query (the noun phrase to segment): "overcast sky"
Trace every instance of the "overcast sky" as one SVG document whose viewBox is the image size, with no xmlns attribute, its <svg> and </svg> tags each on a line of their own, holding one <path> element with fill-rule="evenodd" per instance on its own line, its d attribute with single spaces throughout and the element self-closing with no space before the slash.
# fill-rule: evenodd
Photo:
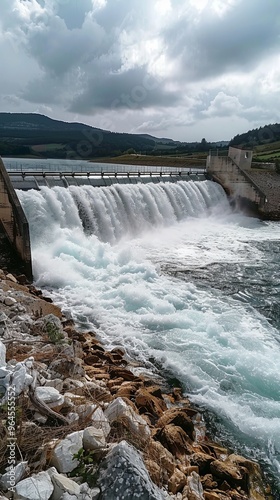
<svg viewBox="0 0 280 500">
<path fill-rule="evenodd" d="M 113 131 L 150 134 L 184 141 L 201 140 L 229 140 L 236 134 L 266 124 L 280 122 L 280 0 L 0 0 L 0 62 L 1 66 L 0 89 L 1 111 L 20 112 L 36 112 L 67 121 L 78 121 Z"/>
</svg>

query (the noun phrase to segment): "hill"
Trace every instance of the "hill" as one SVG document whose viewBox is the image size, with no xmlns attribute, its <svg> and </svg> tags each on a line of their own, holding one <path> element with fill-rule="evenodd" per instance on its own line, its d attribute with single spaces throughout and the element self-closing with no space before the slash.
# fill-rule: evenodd
<svg viewBox="0 0 280 500">
<path fill-rule="evenodd" d="M 70 123 L 52 119 L 44 115 L 33 113 L 0 113 L 0 156 L 28 156 L 46 158 L 92 159 L 103 157 L 115 157 L 125 153 L 138 153 L 158 156 L 162 155 L 190 155 L 195 152 L 201 152 L 205 155 L 211 147 L 217 147 L 221 143 L 209 143 L 204 139 L 200 142 L 181 142 L 166 138 L 159 138 L 146 134 L 139 134 L 117 133 L 104 130 L 80 123 Z"/>
<path fill-rule="evenodd" d="M 252 148 L 264 145 L 278 141 L 280 141 L 280 124 L 276 123 L 274 124 L 265 125 L 265 126 L 250 130 L 245 133 L 236 135 L 230 142 L 230 146 L 239 146 L 243 147 Z"/>
<path fill-rule="evenodd" d="M 150 151 L 154 149 L 155 142 L 152 138 L 148 139 L 137 135 L 115 133 L 103 130 L 80 123 L 69 123 L 52 119 L 43 115 L 37 114 L 13 113 L 0 113 L 0 154 L 4 155 L 23 154 L 59 158 L 88 158 L 107 155 L 115 155 L 130 149 Z"/>
</svg>

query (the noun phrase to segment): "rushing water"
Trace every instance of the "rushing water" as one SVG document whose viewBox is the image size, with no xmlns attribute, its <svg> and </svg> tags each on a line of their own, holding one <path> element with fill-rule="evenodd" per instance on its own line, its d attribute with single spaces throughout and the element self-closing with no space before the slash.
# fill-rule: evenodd
<svg viewBox="0 0 280 500">
<path fill-rule="evenodd" d="M 222 189 L 211 181 L 181 182 L 174 184 L 117 185 L 104 188 L 83 187 L 57 188 L 17 193 L 30 223 L 34 271 L 37 285 L 51 291 L 53 297 L 85 327 L 99 328 L 100 336 L 109 346 L 124 345 L 129 352 L 149 366 L 153 360 L 181 381 L 191 400 L 205 410 L 210 417 L 218 437 L 239 452 L 261 461 L 273 477 L 279 496 L 280 456 L 280 409 L 279 260 L 280 224 L 271 222 L 264 222 L 232 212 Z"/>
</svg>

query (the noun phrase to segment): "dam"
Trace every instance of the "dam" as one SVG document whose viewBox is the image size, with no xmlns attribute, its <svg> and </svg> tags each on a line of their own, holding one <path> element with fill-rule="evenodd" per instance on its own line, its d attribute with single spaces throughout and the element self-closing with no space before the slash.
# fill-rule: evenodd
<svg viewBox="0 0 280 500">
<path fill-rule="evenodd" d="M 74 170 L 65 169 L 64 171 L 58 168 L 54 170 L 48 169 L 33 169 L 17 168 L 7 171 L 3 162 L 0 157 L 0 217 L 2 230 L 21 262 L 23 271 L 28 278 L 32 281 L 32 264 L 29 229 L 29 225 L 17 194 L 17 190 L 26 191 L 32 190 L 39 191 L 45 188 L 97 187 L 103 188 L 124 185 L 139 185 L 165 183 L 176 183 L 180 181 L 202 181 L 206 179 L 205 170 L 200 168 L 195 170 L 189 169 L 185 170 L 168 168 L 150 167 L 136 168 L 130 167 L 130 171 L 125 171 L 119 166 L 113 167 L 108 170 L 92 171 L 87 163 L 87 168 Z"/>
<path fill-rule="evenodd" d="M 12 247 L 16 252 L 23 264 L 24 272 L 28 278 L 32 280 L 32 265 L 29 230 L 29 225 L 17 193 L 21 191 L 39 191 L 51 188 L 66 188 L 72 190 L 79 187 L 88 188 L 101 188 L 103 198 L 109 194 L 115 196 L 114 203 L 120 194 L 117 189 L 118 186 L 134 186 L 135 192 L 139 193 L 139 186 L 160 184 L 162 186 L 180 183 L 181 187 L 175 195 L 171 188 L 165 189 L 166 197 L 165 203 L 169 203 L 171 195 L 179 198 L 189 180 L 194 182 L 210 180 L 220 184 L 229 197 L 232 203 L 252 214 L 264 219 L 273 220 L 280 220 L 280 206 L 279 202 L 280 182 L 280 176 L 275 171 L 263 172 L 252 168 L 252 151 L 229 147 L 228 156 L 220 156 L 217 151 L 209 153 L 206 164 L 206 169 L 185 169 L 181 168 L 125 166 L 107 164 L 107 168 L 100 167 L 99 171 L 95 170 L 90 163 L 85 162 L 83 167 L 70 170 L 59 165 L 54 169 L 53 164 L 46 168 L 25 168 L 21 163 L 20 168 L 11 168 L 7 171 L 2 160 L 0 158 L 0 216 L 2 228 Z M 162 196 L 162 191 L 153 191 L 149 187 L 149 196 Z M 84 223 L 86 228 L 89 223 L 93 228 L 94 222 L 88 214 Z M 202 188 L 195 193 L 199 205 Z M 82 202 L 76 192 L 76 202 L 80 207 Z M 139 203 L 139 211 L 146 209 L 137 199 Z M 147 201 L 147 194 L 141 193 L 141 197 Z M 102 208 L 108 211 L 108 203 Z M 180 202 L 189 204 L 189 199 Z M 87 213 L 88 208 L 79 209 Z M 105 195 L 104 188 L 110 188 Z M 149 211 L 156 208 L 149 206 Z M 210 205 L 208 200 L 203 202 Z M 164 217 L 164 210 L 160 216 Z M 212 196 L 216 197 L 213 190 Z M 194 188 L 190 186 L 190 192 Z"/>
</svg>

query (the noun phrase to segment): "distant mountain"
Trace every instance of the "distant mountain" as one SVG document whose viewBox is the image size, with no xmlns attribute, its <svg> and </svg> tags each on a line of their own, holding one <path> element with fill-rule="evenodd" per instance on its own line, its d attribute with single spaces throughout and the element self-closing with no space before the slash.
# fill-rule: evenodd
<svg viewBox="0 0 280 500">
<path fill-rule="evenodd" d="M 240 146 L 244 147 L 253 148 L 254 146 L 266 144 L 278 141 L 280 140 L 280 124 L 276 123 L 275 124 L 265 125 L 265 126 L 250 130 L 245 133 L 236 135 L 230 142 L 230 146 Z"/>
<path fill-rule="evenodd" d="M 80 123 L 70 123 L 52 119 L 44 115 L 33 113 L 0 113 L 0 155 L 4 156 L 23 155 L 52 158 L 67 158 L 72 159 L 77 158 L 88 159 L 102 157 L 118 156 L 124 153 L 137 153 L 153 155 L 188 154 L 195 152 L 206 152 L 212 147 L 221 147 L 223 142 L 217 143 L 209 143 L 204 139 L 200 142 L 181 142 L 166 138 L 159 138 L 146 134 L 132 134 L 111 132 Z"/>
<path fill-rule="evenodd" d="M 24 148 L 24 154 L 36 154 L 40 156 L 68 158 L 91 158 L 102 156 L 118 155 L 129 150 L 152 152 L 155 146 L 155 140 L 152 138 L 147 138 L 137 135 L 111 132 L 87 125 L 79 123 L 69 123 L 52 119 L 43 115 L 30 113 L 0 113 L 0 154 L 12 154 Z"/>
<path fill-rule="evenodd" d="M 138 134 L 139 136 L 150 140 L 154 140 L 156 142 L 154 143 L 163 144 L 167 144 L 172 146 L 177 145 L 182 145 L 187 144 L 187 143 L 173 140 L 168 138 L 159 138 L 152 136 L 148 134 Z"/>
</svg>

